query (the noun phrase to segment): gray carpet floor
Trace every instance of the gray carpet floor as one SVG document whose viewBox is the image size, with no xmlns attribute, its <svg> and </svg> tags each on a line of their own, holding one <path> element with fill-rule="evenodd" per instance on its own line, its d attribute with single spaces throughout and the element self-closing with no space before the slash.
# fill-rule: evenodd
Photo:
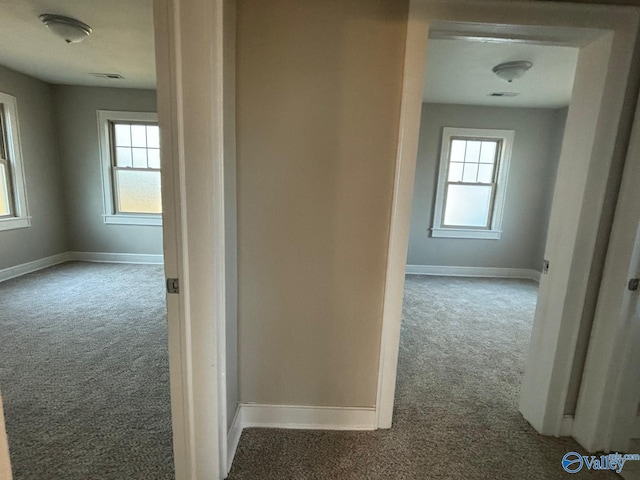
<svg viewBox="0 0 640 480">
<path fill-rule="evenodd" d="M 556 479 L 579 478 L 598 480 L 619 478 L 614 473 L 586 472 L 570 475 L 561 468 L 561 458 L 567 451 L 581 451 L 575 441 L 538 436 L 517 411 L 519 388 L 536 303 L 537 285 L 532 281 L 407 276 L 393 429 L 371 432 L 336 432 L 247 429 L 243 432 L 229 480 L 256 480 L 351 479 L 355 480 L 400 479 Z"/>
<path fill-rule="evenodd" d="M 369 432 L 336 432 L 245 429 L 229 479 L 235 480 L 376 479 L 616 479 L 615 474 L 582 472 L 573 476 L 563 472 L 559 461 L 566 451 L 580 450 L 573 440 L 538 436 L 517 411 L 518 393 L 536 300 L 536 284 L 528 281 L 407 276 L 394 421 L 392 430 Z M 70 263 L 0 284 L 0 387 L 3 393 L 15 480 L 144 479 L 173 479 L 164 296 L 161 267 Z"/>
<path fill-rule="evenodd" d="M 174 478 L 171 436 L 166 319 L 162 266 L 68 263 L 25 276 L 0 283 L 0 388 L 3 394 L 8 435 L 15 480 L 101 480 L 146 479 L 161 480 Z"/>
</svg>

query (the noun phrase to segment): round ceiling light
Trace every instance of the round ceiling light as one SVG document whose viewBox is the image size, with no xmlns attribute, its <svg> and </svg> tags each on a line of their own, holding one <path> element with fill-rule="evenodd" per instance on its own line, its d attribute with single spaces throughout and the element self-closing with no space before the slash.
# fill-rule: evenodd
<svg viewBox="0 0 640 480">
<path fill-rule="evenodd" d="M 512 62 L 508 62 L 497 65 L 492 70 L 498 77 L 510 83 L 515 79 L 520 78 L 533 66 L 532 62 L 526 61 L 514 61 Z"/>
<path fill-rule="evenodd" d="M 91 27 L 84 23 L 73 18 L 52 14 L 42 14 L 39 18 L 47 27 L 52 32 L 62 38 L 68 43 L 78 43 L 87 37 L 92 31 Z"/>
</svg>

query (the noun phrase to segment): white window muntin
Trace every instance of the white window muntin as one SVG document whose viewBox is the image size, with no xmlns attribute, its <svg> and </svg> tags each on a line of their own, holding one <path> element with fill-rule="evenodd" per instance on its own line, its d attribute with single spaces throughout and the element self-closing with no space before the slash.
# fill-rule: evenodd
<svg viewBox="0 0 640 480">
<path fill-rule="evenodd" d="M 495 239 L 499 239 L 502 231 L 502 221 L 511 153 L 515 133 L 511 130 L 480 129 L 444 127 L 443 132 L 441 154 L 433 225 L 431 230 L 433 237 Z M 478 175 L 474 181 L 462 181 L 452 182 L 448 180 L 451 166 L 451 149 L 453 140 L 496 142 L 497 150 L 495 157 L 495 164 L 490 182 L 478 181 Z M 472 187 L 476 186 L 480 189 L 490 188 L 487 222 L 483 225 L 459 225 L 445 222 L 446 200 L 450 185 L 463 187 L 467 186 Z"/>
<path fill-rule="evenodd" d="M 162 225 L 162 216 L 158 213 L 121 212 L 118 203 L 117 171 L 121 169 L 115 163 L 115 152 L 112 132 L 115 124 L 121 123 L 126 124 L 152 125 L 157 123 L 157 114 L 152 112 L 131 112 L 98 110 L 98 120 L 101 164 L 103 183 L 104 211 L 104 221 L 108 224 L 155 225 Z M 122 169 L 131 172 L 159 172 L 159 169 L 146 167 L 142 168 L 131 168 Z"/>
<path fill-rule="evenodd" d="M 8 208 L 4 209 L 0 218 L 0 231 L 12 229 L 29 227 L 32 223 L 28 211 L 26 188 L 18 116 L 17 101 L 15 97 L 4 93 L 0 93 L 0 129 L 1 133 L 0 158 L 0 179 L 3 183 L 2 189 L 6 192 L 2 201 Z"/>
</svg>

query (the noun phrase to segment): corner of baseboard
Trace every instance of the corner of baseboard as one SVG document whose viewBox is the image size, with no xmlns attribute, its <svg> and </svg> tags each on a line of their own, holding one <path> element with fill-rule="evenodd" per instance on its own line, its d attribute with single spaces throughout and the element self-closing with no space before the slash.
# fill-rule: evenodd
<svg viewBox="0 0 640 480">
<path fill-rule="evenodd" d="M 16 265 L 0 270 L 0 282 L 1 282 L 70 261 L 81 261 L 101 263 L 119 263 L 140 264 L 163 265 L 163 254 L 140 254 L 118 253 L 83 252 L 71 251 L 67 251 L 62 253 L 57 254 L 21 264 Z"/>
<path fill-rule="evenodd" d="M 228 432 L 227 443 L 227 473 L 229 473 L 231 469 L 239 443 L 243 429 L 242 418 L 242 409 L 240 403 L 237 407 L 233 420 Z"/>
<path fill-rule="evenodd" d="M 69 261 L 70 257 L 69 252 L 61 253 L 39 259 L 10 267 L 0 270 L 0 282 L 8 280 L 44 269 Z"/>
<path fill-rule="evenodd" d="M 375 408 L 309 406 L 271 405 L 248 403 L 239 404 L 228 432 L 227 439 L 227 473 L 231 470 L 242 432 L 246 428 L 271 428 L 321 430 L 339 430 L 366 431 L 375 430 L 375 423 L 376 419 Z"/>
</svg>

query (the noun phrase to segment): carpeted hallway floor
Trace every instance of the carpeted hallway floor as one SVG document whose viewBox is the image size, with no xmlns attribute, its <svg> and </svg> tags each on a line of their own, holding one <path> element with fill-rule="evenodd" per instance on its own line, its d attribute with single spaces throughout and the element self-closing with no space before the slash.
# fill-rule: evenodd
<svg viewBox="0 0 640 480">
<path fill-rule="evenodd" d="M 229 480 L 248 480 L 545 479 L 587 478 L 595 480 L 616 479 L 615 474 L 583 472 L 572 476 L 561 470 L 560 459 L 568 451 L 579 449 L 575 441 L 540 437 L 517 413 L 517 398 L 536 299 L 536 284 L 528 281 L 407 276 L 394 425 L 392 430 L 371 432 L 334 432 L 245 429 Z M 163 277 L 161 267 L 70 263 L 0 284 L 0 387 L 3 393 L 15 480 L 163 480 L 173 478 Z"/>
<path fill-rule="evenodd" d="M 229 480 L 326 480 L 330 479 L 359 480 L 436 479 L 466 480 L 587 478 L 592 480 L 617 479 L 616 474 L 584 472 L 569 476 L 561 467 L 561 458 L 566 452 L 580 449 L 573 440 L 540 437 L 517 412 L 519 387 L 536 303 L 537 285 L 532 281 L 407 276 L 394 422 L 392 430 L 371 432 L 322 432 L 248 429 L 243 432 Z"/>
<path fill-rule="evenodd" d="M 137 479 L 162 480 L 174 478 L 170 415 L 166 316 L 162 266 L 68 263 L 25 276 L 0 283 L 0 387 L 3 397 L 15 480 L 114 480 Z"/>
</svg>

